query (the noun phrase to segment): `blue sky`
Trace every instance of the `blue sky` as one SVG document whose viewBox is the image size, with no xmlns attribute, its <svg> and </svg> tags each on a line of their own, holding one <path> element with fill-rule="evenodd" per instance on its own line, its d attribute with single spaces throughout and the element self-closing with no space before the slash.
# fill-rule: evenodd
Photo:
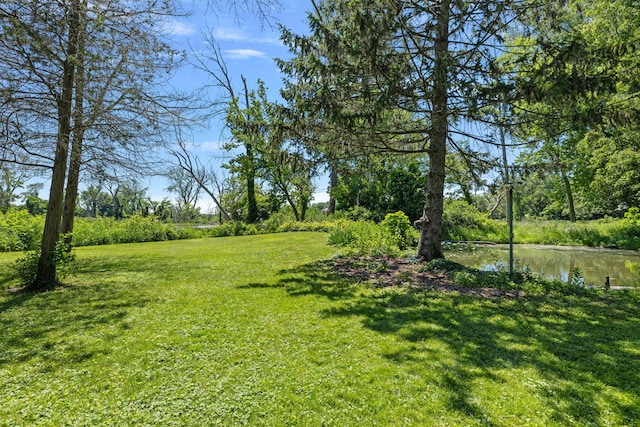
<svg viewBox="0 0 640 427">
<path fill-rule="evenodd" d="M 218 42 L 234 85 L 239 94 L 241 87 L 241 74 L 246 77 L 248 84 L 255 87 L 258 79 L 263 80 L 268 90 L 269 99 L 279 99 L 279 90 L 282 84 L 282 77 L 273 58 L 288 58 L 288 51 L 279 39 L 280 34 L 274 23 L 280 23 L 300 34 L 307 33 L 306 11 L 312 8 L 310 0 L 281 0 L 282 10 L 274 14 L 272 24 L 262 23 L 250 13 L 243 13 L 237 16 L 229 10 L 220 11 L 203 7 L 203 1 L 191 2 L 184 1 L 183 5 L 186 10 L 191 12 L 190 16 L 168 22 L 167 29 L 172 35 L 177 47 L 194 56 L 207 47 L 203 39 L 203 33 L 211 33 Z M 194 148 L 193 153 L 199 156 L 203 163 L 210 163 L 221 175 L 225 173 L 220 168 L 225 152 L 219 148 L 225 138 L 220 121 L 212 121 L 206 128 L 194 129 L 192 135 Z M 186 66 L 176 73 L 173 82 L 176 88 L 193 90 L 206 86 L 208 79 L 205 72 Z M 164 189 L 168 185 L 160 180 L 154 179 L 144 184 L 149 187 L 149 193 L 152 199 L 159 200 L 168 195 Z M 326 178 L 322 177 L 317 180 L 315 202 L 328 200 Z M 198 204 L 203 212 L 208 211 L 214 204 L 203 194 Z"/>
</svg>

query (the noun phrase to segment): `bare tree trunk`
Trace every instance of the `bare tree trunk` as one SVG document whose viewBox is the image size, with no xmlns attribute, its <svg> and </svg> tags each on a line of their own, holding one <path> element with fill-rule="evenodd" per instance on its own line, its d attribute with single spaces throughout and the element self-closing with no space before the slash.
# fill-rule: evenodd
<svg viewBox="0 0 640 427">
<path fill-rule="evenodd" d="M 442 219 L 444 200 L 444 190 L 446 147 L 448 132 L 448 66 L 447 62 L 449 51 L 449 6 L 450 0 L 441 0 L 436 26 L 436 37 L 434 47 L 434 72 L 432 96 L 432 104 L 429 155 L 429 169 L 427 177 L 427 187 L 425 207 L 421 218 L 416 222 L 420 229 L 420 237 L 417 252 L 417 257 L 425 261 L 443 257 L 441 242 L 442 232 Z"/>
<path fill-rule="evenodd" d="M 571 222 L 576 222 L 576 217 L 574 201 L 572 190 L 571 183 L 564 169 L 562 167 L 560 170 L 562 180 L 565 187 L 566 192 L 569 211 L 570 219 Z"/>
<path fill-rule="evenodd" d="M 258 210 L 255 192 L 255 162 L 252 141 L 253 143 L 256 132 L 255 124 L 251 123 L 252 119 L 250 106 L 249 95 L 246 78 L 242 74 L 241 78 L 244 86 L 246 115 L 245 119 L 247 131 L 249 132 L 249 141 L 244 143 L 247 157 L 246 181 L 247 189 L 247 217 L 246 219 L 248 223 L 255 223 L 258 219 Z"/>
<path fill-rule="evenodd" d="M 87 25 L 86 16 L 86 3 L 83 3 L 79 18 L 80 18 L 78 36 L 78 40 L 77 69 L 75 77 L 75 105 L 73 115 L 74 119 L 73 124 L 73 135 L 71 149 L 71 153 L 64 204 L 62 222 L 60 228 L 60 234 L 65 235 L 64 240 L 66 244 L 70 245 L 72 241 L 72 236 L 74 225 L 74 219 L 75 209 L 78 193 L 79 177 L 81 164 L 82 148 L 84 133 L 84 91 L 85 85 L 84 50 L 85 46 Z"/>
<path fill-rule="evenodd" d="M 492 207 L 487 214 L 488 217 L 491 217 L 494 211 L 498 208 L 501 203 L 503 196 L 503 192 L 499 193 L 495 203 Z"/>
<path fill-rule="evenodd" d="M 55 285 L 57 281 L 56 266 L 52 259 L 55 247 L 58 241 L 62 210 L 71 125 L 72 100 L 75 68 L 75 56 L 77 52 L 77 40 L 79 25 L 79 0 L 74 0 L 70 6 L 69 34 L 68 38 L 67 55 L 63 67 L 62 91 L 57 100 L 58 120 L 58 131 L 49 196 L 37 273 L 31 288 L 35 290 L 41 290 Z"/>
<path fill-rule="evenodd" d="M 329 203 L 327 209 L 327 214 L 331 215 L 335 213 L 336 203 L 335 197 L 334 197 L 333 193 L 338 184 L 338 177 L 337 166 L 334 162 L 330 162 L 329 166 L 330 170 L 330 178 L 329 187 L 330 185 L 329 196 L 330 196 Z"/>
</svg>

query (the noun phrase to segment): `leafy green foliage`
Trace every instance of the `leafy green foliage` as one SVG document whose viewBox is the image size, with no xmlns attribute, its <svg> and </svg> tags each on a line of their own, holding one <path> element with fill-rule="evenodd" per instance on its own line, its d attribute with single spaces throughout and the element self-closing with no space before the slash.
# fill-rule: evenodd
<svg viewBox="0 0 640 427">
<path fill-rule="evenodd" d="M 0 213 L 0 251 L 4 252 L 13 251 L 24 251 L 35 250 L 39 245 L 44 224 L 44 218 L 40 216 L 36 216 L 30 215 L 25 209 L 9 209 L 4 213 Z"/>
<path fill-rule="evenodd" d="M 213 237 L 239 236 L 248 235 L 253 235 L 258 234 L 258 230 L 256 226 L 252 224 L 248 224 L 244 222 L 240 221 L 229 221 L 214 227 L 209 228 L 207 231 L 207 235 Z"/>
<path fill-rule="evenodd" d="M 197 231 L 188 227 L 179 227 L 173 224 L 164 223 L 152 216 L 144 217 L 137 214 L 129 218 L 118 220 L 112 217 L 104 218 L 84 218 L 76 221 L 73 244 L 77 246 L 98 245 L 108 244 L 159 241 L 192 238 L 202 235 Z"/>
<path fill-rule="evenodd" d="M 529 221 L 516 223 L 515 232 L 515 242 L 520 243 L 572 245 L 589 246 L 613 246 L 622 249 L 640 249 L 640 226 L 634 221 L 626 219 L 620 220 L 608 219 L 571 223 L 567 221 Z"/>
<path fill-rule="evenodd" d="M 64 242 L 65 235 L 62 235 L 56 245 L 51 257 L 50 263 L 55 266 L 58 278 L 63 278 L 75 272 L 77 267 L 75 254 L 70 251 L 69 245 Z M 15 271 L 22 285 L 27 287 L 33 284 L 37 274 L 40 257 L 40 250 L 34 250 L 26 253 L 24 258 L 17 259 L 15 263 Z"/>
<path fill-rule="evenodd" d="M 336 199 L 339 213 L 351 219 L 371 219 L 377 221 L 383 220 L 386 214 L 398 211 L 404 212 L 412 222 L 416 220 L 422 215 L 425 202 L 424 188 L 426 181 L 426 174 L 424 170 L 424 160 L 417 156 L 409 157 L 394 157 L 372 155 L 361 161 L 343 165 L 338 185 L 331 192 Z"/>
<path fill-rule="evenodd" d="M 624 218 L 617 227 L 613 228 L 612 233 L 612 241 L 616 242 L 617 245 L 622 248 L 633 249 L 640 249 L 640 209 L 636 207 L 632 207 L 624 214 Z"/>
<path fill-rule="evenodd" d="M 508 231 L 505 224 L 488 218 L 487 214 L 479 212 L 475 207 L 463 201 L 446 201 L 443 217 L 443 235 L 445 239 L 452 240 L 486 240 L 499 242 L 508 241 Z"/>
<path fill-rule="evenodd" d="M 391 236 L 395 244 L 399 249 L 404 250 L 410 247 L 415 247 L 418 241 L 419 235 L 416 229 L 412 225 L 407 215 L 400 211 L 387 214 L 380 225 L 383 227 L 387 234 Z"/>
<path fill-rule="evenodd" d="M 417 241 L 415 230 L 407 228 L 408 220 L 402 212 L 395 214 L 390 214 L 388 221 L 378 224 L 371 221 L 353 221 L 341 219 L 335 222 L 329 233 L 329 244 L 346 247 L 350 251 L 359 255 L 397 255 Z"/>
</svg>

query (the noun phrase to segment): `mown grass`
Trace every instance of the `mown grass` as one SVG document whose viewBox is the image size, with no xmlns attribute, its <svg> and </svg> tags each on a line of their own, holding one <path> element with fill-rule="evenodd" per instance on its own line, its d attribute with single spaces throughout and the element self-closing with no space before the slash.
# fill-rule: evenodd
<svg viewBox="0 0 640 427">
<path fill-rule="evenodd" d="M 78 248 L 79 272 L 66 280 L 70 285 L 48 293 L 30 294 L 0 291 L 0 426 L 110 425 L 235 425 L 418 425 L 537 425 L 634 425 L 640 417 L 640 319 L 636 294 L 557 295 L 493 300 L 455 294 L 364 286 L 336 276 L 326 260 L 336 254 L 323 233 L 287 233 L 281 234 Z M 1 276 L 0 287 L 13 287 L 14 278 Z M 14 254 L 1 254 L 0 267 L 4 268 Z"/>
</svg>

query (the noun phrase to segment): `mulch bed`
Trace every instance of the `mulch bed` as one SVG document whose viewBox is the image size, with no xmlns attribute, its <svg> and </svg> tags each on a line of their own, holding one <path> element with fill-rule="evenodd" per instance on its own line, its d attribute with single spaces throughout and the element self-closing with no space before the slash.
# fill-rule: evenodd
<svg viewBox="0 0 640 427">
<path fill-rule="evenodd" d="M 449 293 L 457 293 L 493 299 L 513 299 L 525 296 L 524 291 L 493 288 L 470 287 L 457 284 L 441 271 L 421 271 L 424 264 L 408 258 L 400 258 L 385 256 L 372 256 L 370 257 L 341 257 L 334 259 L 331 263 L 332 269 L 339 275 L 350 279 L 372 284 L 377 287 L 408 287 L 419 290 L 428 290 Z"/>
</svg>

